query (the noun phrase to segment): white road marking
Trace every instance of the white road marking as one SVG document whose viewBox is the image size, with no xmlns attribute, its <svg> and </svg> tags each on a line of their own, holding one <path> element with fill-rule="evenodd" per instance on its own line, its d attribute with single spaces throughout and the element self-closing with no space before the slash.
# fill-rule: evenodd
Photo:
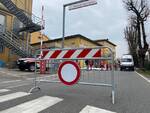
<svg viewBox="0 0 150 113">
<path fill-rule="evenodd" d="M 0 72 L 9 76 L 17 77 L 21 77 L 15 74 L 12 74 L 5 72 Z M 6 75 L 2 75 L 0 76 L 4 76 Z"/>
<path fill-rule="evenodd" d="M 8 89 L 0 89 L 0 93 L 11 91 Z"/>
<path fill-rule="evenodd" d="M 137 74 L 149 83 L 150 83 L 150 80 L 137 72 L 136 71 Z"/>
<path fill-rule="evenodd" d="M 37 80 L 38 79 L 46 79 L 53 77 L 57 77 L 57 75 L 56 74 L 52 75 L 46 75 L 48 76 L 44 75 L 43 76 L 41 75 L 43 77 L 36 77 Z M 27 80 L 34 80 L 35 78 L 27 78 Z M 52 78 L 52 79 L 53 79 L 54 78 Z"/>
<path fill-rule="evenodd" d="M 19 82 L 23 80 L 12 80 L 10 81 L 6 81 L 0 82 L 0 84 L 8 83 Z"/>
<path fill-rule="evenodd" d="M 0 103 L 11 100 L 21 97 L 29 95 L 31 93 L 21 92 L 18 92 L 9 94 L 1 96 L 0 97 Z"/>
<path fill-rule="evenodd" d="M 1 113 L 38 113 L 43 110 L 49 107 L 54 105 L 63 100 L 63 99 L 58 98 L 56 97 L 45 96 L 41 97 L 37 99 L 23 103 L 19 105 L 13 107 L 0 112 Z"/>
<path fill-rule="evenodd" d="M 24 83 L 26 84 L 23 84 L 11 86 L 6 87 L 7 89 L 16 88 L 18 87 L 30 85 L 29 83 Z"/>
<path fill-rule="evenodd" d="M 28 78 L 23 76 L 24 75 L 31 75 L 35 73 L 30 73 L 22 72 L 14 73 L 14 71 L 8 71 L 8 69 L 6 73 L 6 71 L 1 71 L 0 69 L 0 73 L 2 73 L 10 76 L 17 77 L 21 77 Z M 2 76 L 3 76 L 3 75 L 2 74 Z"/>
<path fill-rule="evenodd" d="M 7 72 L 6 73 L 6 74 L 14 77 L 21 77 L 16 74 L 14 74 Z"/>
<path fill-rule="evenodd" d="M 103 109 L 99 108 L 87 105 L 86 107 L 82 109 L 83 110 L 79 112 L 81 113 L 117 113 L 115 112 L 110 111 Z"/>
</svg>

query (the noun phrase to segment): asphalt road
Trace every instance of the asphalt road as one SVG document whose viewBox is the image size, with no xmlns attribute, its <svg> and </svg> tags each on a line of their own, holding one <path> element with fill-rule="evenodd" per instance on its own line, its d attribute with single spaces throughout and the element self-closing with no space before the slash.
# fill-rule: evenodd
<svg viewBox="0 0 150 113">
<path fill-rule="evenodd" d="M 115 72 L 116 96 L 115 101 L 116 99 L 114 106 L 111 102 L 111 98 L 110 96 L 111 92 L 111 88 L 107 87 L 81 85 L 78 84 L 70 87 L 66 86 L 61 83 L 39 83 L 41 90 L 37 92 L 31 94 L 27 92 L 34 86 L 32 77 L 34 77 L 34 73 L 24 72 L 11 71 L 11 72 L 8 71 L 9 74 L 0 71 L 0 113 L 38 113 L 36 112 L 43 113 L 115 113 L 150 113 L 150 84 L 134 72 L 121 72 L 119 71 Z M 89 82 L 93 81 L 99 82 L 110 83 L 110 77 L 109 72 L 100 72 L 87 72 L 81 73 L 85 76 L 82 76 L 81 81 L 84 80 Z M 48 76 L 45 80 L 57 80 L 57 76 Z M 15 75 L 17 76 L 11 76 L 11 73 Z M 26 111 L 27 112 L 21 112 Z"/>
</svg>

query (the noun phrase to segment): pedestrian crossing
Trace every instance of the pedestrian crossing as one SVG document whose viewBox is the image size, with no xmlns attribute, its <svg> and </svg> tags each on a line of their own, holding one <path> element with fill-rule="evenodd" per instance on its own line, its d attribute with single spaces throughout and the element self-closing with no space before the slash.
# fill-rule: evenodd
<svg viewBox="0 0 150 113">
<path fill-rule="evenodd" d="M 44 96 L 39 98 L 38 98 L 34 100 L 27 102 L 24 103 L 8 109 L 0 112 L 1 113 L 37 113 L 47 108 L 52 106 L 53 105 L 54 105 L 63 100 L 63 99 L 58 98 L 56 97 Z"/>
<path fill-rule="evenodd" d="M 7 92 L 11 90 L 5 89 L 0 89 L 0 93 Z"/>
<path fill-rule="evenodd" d="M 13 106 L 9 108 L 5 109 L 1 111 L 0 112 L 1 113 L 37 113 L 41 112 L 46 109 L 52 107 L 50 106 L 56 105 L 64 100 L 64 99 L 56 97 L 48 96 L 42 96 L 35 98 L 31 100 L 26 99 L 28 100 L 27 101 Z M 22 98 L 28 98 L 28 96 L 32 95 L 31 93 L 21 92 L 15 92 L 15 93 L 8 89 L 0 89 L 0 94 L 2 94 L 4 95 L 0 95 L 0 105 L 6 102 L 13 101 L 11 100 Z M 86 106 L 77 113 L 116 113 L 114 112 L 109 111 L 99 108 L 98 108 L 91 106 L 88 105 Z M 5 94 L 3 93 L 7 93 Z M 61 113 L 61 111 L 59 112 Z"/>
<path fill-rule="evenodd" d="M 115 112 L 110 111 L 103 109 L 99 108 L 87 105 L 86 107 L 82 109 L 80 113 L 117 113 Z"/>
<path fill-rule="evenodd" d="M 9 100 L 15 99 L 21 97 L 29 95 L 29 93 L 21 92 L 18 92 L 9 94 L 1 96 L 0 97 L 0 103 L 5 102 Z"/>
</svg>

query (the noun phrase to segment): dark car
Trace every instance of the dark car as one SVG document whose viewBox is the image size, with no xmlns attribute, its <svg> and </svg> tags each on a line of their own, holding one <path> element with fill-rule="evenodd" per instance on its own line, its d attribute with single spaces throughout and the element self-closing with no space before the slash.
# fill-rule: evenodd
<svg viewBox="0 0 150 113">
<path fill-rule="evenodd" d="M 21 58 L 17 60 L 17 64 L 19 69 L 22 71 L 26 70 L 27 69 L 30 71 L 34 71 L 35 69 L 35 58 Z"/>
</svg>

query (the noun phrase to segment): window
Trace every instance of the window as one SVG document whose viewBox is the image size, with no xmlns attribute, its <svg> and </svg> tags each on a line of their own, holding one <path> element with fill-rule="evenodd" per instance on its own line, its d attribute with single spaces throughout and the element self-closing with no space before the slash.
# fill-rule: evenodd
<svg viewBox="0 0 150 113">
<path fill-rule="evenodd" d="M 132 59 L 123 59 L 120 61 L 125 62 L 132 62 Z"/>
<path fill-rule="evenodd" d="M 5 25 L 5 16 L 0 14 L 0 32 L 3 32 Z"/>
<path fill-rule="evenodd" d="M 20 35 L 18 31 L 21 30 L 19 29 L 23 27 L 23 23 L 21 23 L 19 19 L 15 17 L 14 19 L 13 26 L 13 31 L 17 36 L 22 35 L 23 37 L 24 34 L 22 32 Z"/>
<path fill-rule="evenodd" d="M 14 55 L 16 53 L 10 49 L 9 51 L 10 55 Z"/>
<path fill-rule="evenodd" d="M 4 51 L 4 46 L 2 45 L 0 45 L 0 53 L 3 53 Z"/>
</svg>

